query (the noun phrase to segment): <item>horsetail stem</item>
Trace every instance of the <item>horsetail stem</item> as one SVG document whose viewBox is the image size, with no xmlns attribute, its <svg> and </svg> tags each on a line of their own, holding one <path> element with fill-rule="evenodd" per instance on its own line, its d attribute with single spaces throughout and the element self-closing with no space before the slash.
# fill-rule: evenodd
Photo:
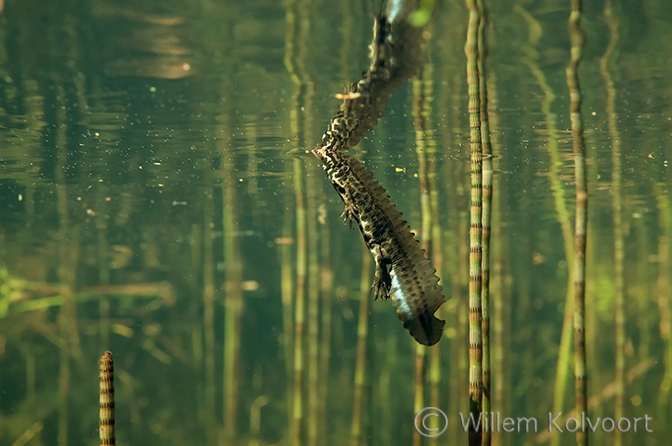
<svg viewBox="0 0 672 446">
<path fill-rule="evenodd" d="M 99 437 L 101 446 L 113 446 L 116 444 L 115 433 L 115 412 L 114 389 L 114 375 L 113 358 L 110 351 L 106 351 L 102 356 L 99 362 Z"/>
<path fill-rule="evenodd" d="M 484 391 L 482 397 L 482 411 L 486 414 L 491 413 L 491 399 L 490 395 L 491 387 L 490 348 L 490 298 L 489 294 L 490 286 L 490 245 L 493 167 L 488 114 L 488 103 L 487 84 L 485 66 L 485 60 L 487 53 L 485 30 L 486 24 L 486 11 L 482 0 L 477 0 L 477 7 L 479 11 L 479 19 L 477 40 L 478 56 L 477 66 L 478 70 L 482 156 L 483 154 L 482 175 L 482 232 L 481 236 L 482 254 L 481 264 L 482 274 L 481 302 L 482 322 L 482 384 Z M 491 429 L 485 429 L 483 434 L 482 445 L 489 446 L 491 442 Z"/>
<path fill-rule="evenodd" d="M 471 160 L 470 228 L 469 305 L 469 394 L 470 398 L 469 409 L 471 415 L 476 419 L 481 416 L 482 408 L 482 307 L 481 302 L 482 278 L 482 156 L 478 60 L 479 55 L 478 46 L 478 29 L 481 18 L 481 13 L 475 0 L 466 0 L 466 5 L 469 12 L 468 26 L 465 50 L 467 61 L 468 106 L 470 134 Z M 481 445 L 482 435 L 481 429 L 471 426 L 469 433 L 469 446 Z"/>
<path fill-rule="evenodd" d="M 588 200 L 586 174 L 585 151 L 585 143 L 581 113 L 582 100 L 578 69 L 582 56 L 582 49 L 586 38 L 580 24 L 582 5 L 582 0 L 571 0 L 571 11 L 569 21 L 569 32 L 571 44 L 571 57 L 570 62 L 566 69 L 566 78 L 570 96 L 570 116 L 571 122 L 574 159 L 576 198 L 575 229 L 574 264 L 574 364 L 575 386 L 575 405 L 577 414 L 587 413 L 587 385 L 585 339 L 585 281 L 586 249 L 587 205 Z M 577 445 L 588 446 L 588 437 L 584 426 L 576 432 Z"/>
</svg>

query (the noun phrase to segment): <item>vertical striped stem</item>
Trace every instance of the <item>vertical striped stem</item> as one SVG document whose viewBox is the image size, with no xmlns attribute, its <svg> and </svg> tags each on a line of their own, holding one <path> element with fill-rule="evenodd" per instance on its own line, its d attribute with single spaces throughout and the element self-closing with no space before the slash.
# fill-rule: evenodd
<svg viewBox="0 0 672 446">
<path fill-rule="evenodd" d="M 485 60 L 487 53 L 485 30 L 486 26 L 486 11 L 482 0 L 477 0 L 477 5 L 480 12 L 478 31 L 478 64 L 480 112 L 481 130 L 481 140 L 483 160 L 482 169 L 482 257 L 481 261 L 482 277 L 481 302 L 482 322 L 482 385 L 484 391 L 482 397 L 482 410 L 486 415 L 491 412 L 490 388 L 491 390 L 490 345 L 490 258 L 491 205 L 492 199 L 492 185 L 493 173 L 488 112 L 488 103 L 487 84 L 485 66 Z M 484 430 L 482 442 L 484 446 L 491 444 L 491 428 Z"/>
<path fill-rule="evenodd" d="M 101 446 L 111 446 L 115 445 L 115 412 L 114 389 L 114 375 L 113 358 L 111 352 L 107 351 L 102 356 L 99 363 L 99 437 Z"/>
<path fill-rule="evenodd" d="M 362 273 L 360 281 L 359 306 L 359 311 L 357 333 L 357 345 L 354 384 L 353 405 L 351 431 L 351 439 L 350 444 L 353 446 L 358 446 L 361 440 L 363 415 L 364 413 L 363 406 L 365 397 L 367 349 L 369 326 L 369 316 L 370 282 L 372 263 L 372 256 L 364 245 L 362 257 L 363 261 L 362 266 Z"/>
<path fill-rule="evenodd" d="M 574 261 L 574 316 L 573 321 L 574 335 L 575 406 L 577 415 L 587 413 L 587 381 L 585 339 L 585 284 L 587 209 L 588 196 L 587 190 L 585 154 L 585 144 L 581 114 L 582 99 L 578 71 L 582 56 L 582 50 L 585 38 L 580 22 L 582 7 L 582 0 L 571 0 L 571 11 L 569 21 L 569 32 L 571 44 L 571 57 L 570 62 L 566 69 L 566 76 L 570 97 L 570 118 L 571 122 L 574 160 L 576 199 Z M 588 445 L 588 437 L 584 425 L 576 431 L 577 445 L 584 446 Z"/>
<path fill-rule="evenodd" d="M 466 5 L 469 12 L 468 28 L 465 49 L 467 60 L 468 106 L 470 134 L 471 160 L 470 226 L 469 285 L 469 395 L 470 399 L 469 408 L 470 414 L 477 420 L 482 414 L 482 307 L 481 303 L 482 279 L 482 159 L 478 57 L 478 29 L 480 21 L 481 13 L 475 0 L 466 0 Z M 480 445 L 482 440 L 481 429 L 476 429 L 471 425 L 469 435 L 469 445 Z"/>
</svg>

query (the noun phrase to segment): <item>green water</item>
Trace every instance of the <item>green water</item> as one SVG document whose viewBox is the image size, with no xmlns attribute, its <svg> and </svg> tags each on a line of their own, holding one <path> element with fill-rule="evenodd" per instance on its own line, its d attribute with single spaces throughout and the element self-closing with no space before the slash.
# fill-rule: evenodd
<svg viewBox="0 0 672 446">
<path fill-rule="evenodd" d="M 342 205 L 315 159 L 305 151 L 316 145 L 339 104 L 335 97 L 366 68 L 374 1 L 196 1 L 4 0 L 0 17 L 0 445 L 93 445 L 98 441 L 98 359 L 108 349 L 115 359 L 117 445 L 291 445 L 296 428 L 292 410 L 301 415 L 300 445 L 353 445 L 353 411 L 358 407 L 359 445 L 410 445 L 414 437 L 432 445 L 467 444 L 459 416 L 467 414 L 467 327 L 469 144 L 464 46 L 467 16 L 463 2 L 445 1 L 430 27 L 429 62 L 423 72 L 425 120 L 416 119 L 412 83 L 400 87 L 390 100 L 385 116 L 356 152 L 378 178 L 418 235 L 422 229 L 420 167 L 435 170 L 438 215 L 434 227 L 446 301 L 438 315 L 447 321 L 443 339 L 428 357 L 440 360 L 428 377 L 425 399 L 415 404 L 415 345 L 387 302 L 373 302 L 361 236 L 339 220 Z M 622 409 L 622 445 L 665 445 L 672 433 L 672 371 L 670 265 L 670 176 L 672 121 L 672 10 L 664 0 L 612 1 L 612 16 L 605 16 L 603 2 L 586 2 L 582 23 L 588 37 L 580 70 L 588 170 L 589 205 L 586 308 L 590 418 L 614 418 Z M 492 393 L 495 418 L 535 418 L 539 426 L 494 434 L 497 445 L 548 444 L 549 413 L 569 413 L 574 403 L 572 360 L 558 363 L 573 245 L 574 175 L 565 68 L 569 60 L 568 1 L 490 2 L 488 71 L 495 172 L 492 281 Z M 618 265 L 623 267 L 625 377 L 621 407 L 616 398 Z M 449 429 L 431 441 L 415 434 L 414 415 L 422 406 L 436 406 L 448 415 Z M 368 298 L 368 333 L 362 387 L 355 385 L 360 297 Z M 591 435 L 591 444 L 612 445 L 617 439 L 608 422 Z M 575 444 L 575 434 L 551 428 L 556 444 Z M 303 341 L 296 339 L 296 320 L 304 314 Z M 558 371 L 568 373 L 563 392 L 557 381 Z M 299 381 L 294 367 L 297 353 L 303 360 Z M 419 161 L 417 146 L 430 158 L 427 166 Z"/>
</svg>

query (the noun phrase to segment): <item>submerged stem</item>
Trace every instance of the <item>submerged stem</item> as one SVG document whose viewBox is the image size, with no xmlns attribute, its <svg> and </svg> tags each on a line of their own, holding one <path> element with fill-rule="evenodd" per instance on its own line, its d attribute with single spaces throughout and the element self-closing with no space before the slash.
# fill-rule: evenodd
<svg viewBox="0 0 672 446">
<path fill-rule="evenodd" d="M 582 96 L 578 74 L 578 69 L 582 56 L 582 50 L 585 38 L 580 22 L 582 6 L 582 0 L 571 0 L 572 8 L 569 20 L 569 31 L 571 43 L 571 59 L 566 71 L 566 77 L 570 95 L 570 115 L 572 131 L 575 177 L 576 199 L 574 262 L 574 364 L 575 386 L 575 405 L 577 413 L 587 413 L 587 383 L 585 337 L 585 285 L 587 206 L 588 199 L 586 178 L 585 145 L 581 115 Z M 588 437 L 584 426 L 576 431 L 577 445 L 584 446 L 588 445 Z"/>
</svg>

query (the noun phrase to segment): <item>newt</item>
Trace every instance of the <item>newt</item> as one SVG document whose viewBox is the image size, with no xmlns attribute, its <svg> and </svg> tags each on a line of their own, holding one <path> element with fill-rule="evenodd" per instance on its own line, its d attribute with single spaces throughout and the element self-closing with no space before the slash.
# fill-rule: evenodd
<svg viewBox="0 0 672 446">
<path fill-rule="evenodd" d="M 345 205 L 343 216 L 351 222 L 355 221 L 359 227 L 365 243 L 375 259 L 376 270 L 372 288 L 376 300 L 392 298 L 398 316 L 404 326 L 418 343 L 429 346 L 434 345 L 440 340 L 445 322 L 433 315 L 445 300 L 436 272 L 405 221 L 386 191 L 360 161 L 348 155 L 346 151 L 332 150 L 319 146 L 311 151 L 322 163 L 331 183 Z"/>
</svg>

